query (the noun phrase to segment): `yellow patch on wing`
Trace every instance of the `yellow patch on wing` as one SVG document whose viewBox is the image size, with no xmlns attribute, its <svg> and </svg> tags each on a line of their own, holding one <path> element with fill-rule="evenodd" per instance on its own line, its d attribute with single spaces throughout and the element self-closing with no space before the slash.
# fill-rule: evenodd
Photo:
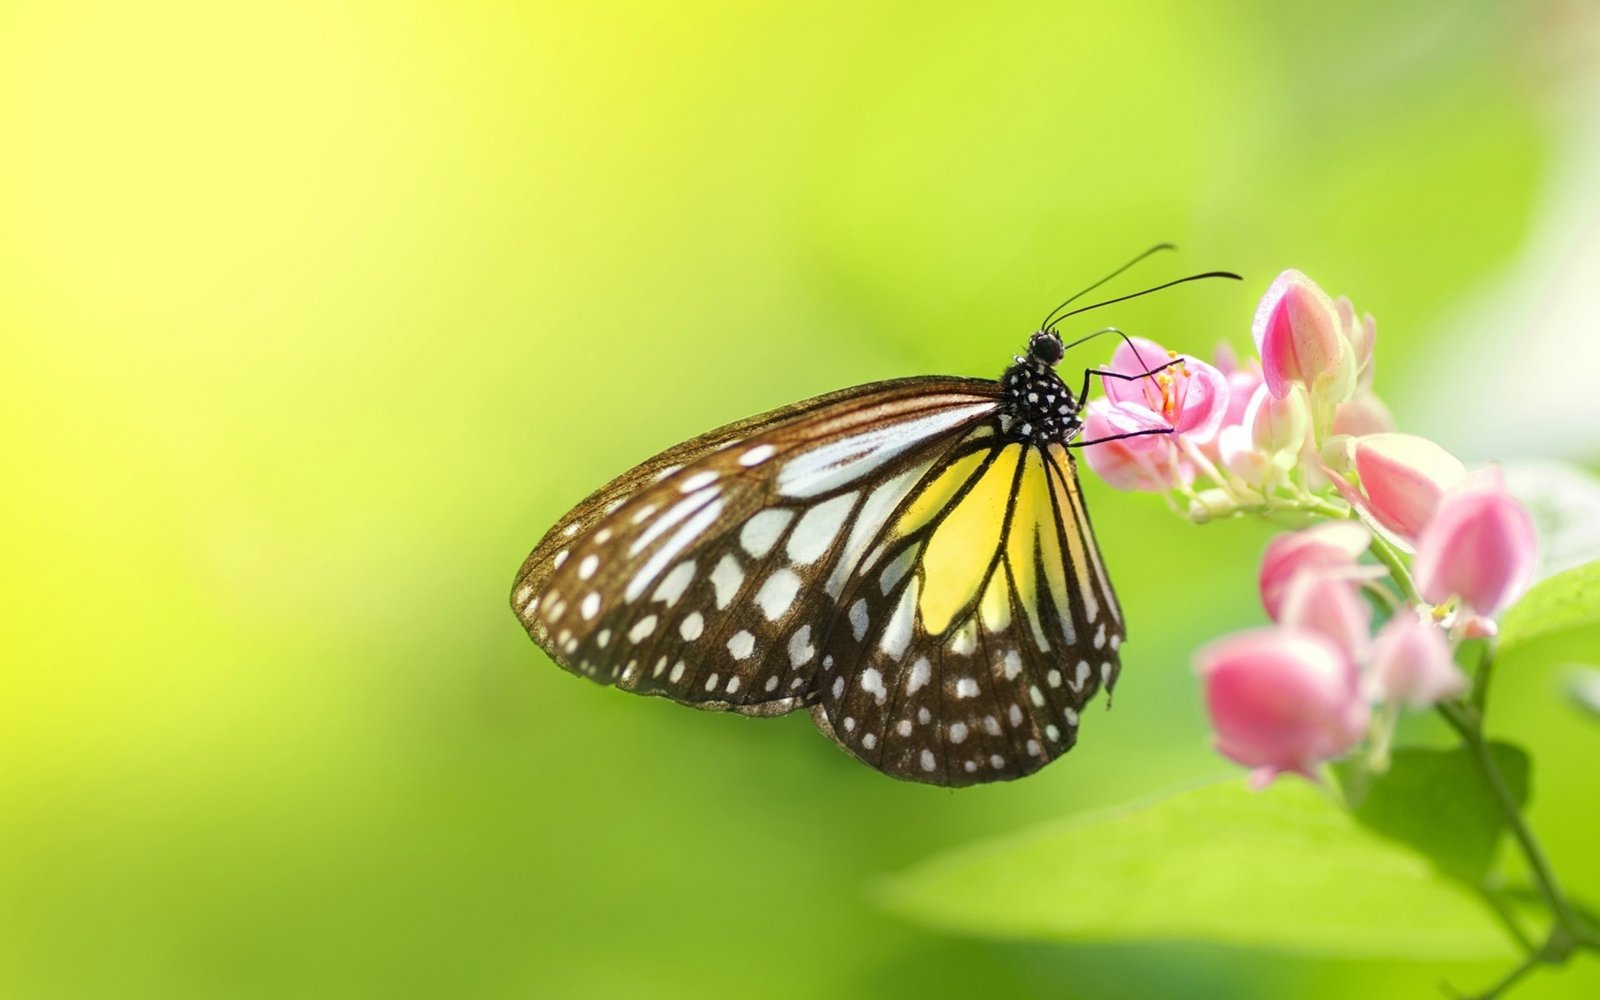
<svg viewBox="0 0 1600 1000">
<path fill-rule="evenodd" d="M 1077 481 L 1069 463 L 1070 459 L 1062 448 L 1061 458 L 1064 475 L 1051 477 L 1064 532 L 1068 540 L 1071 563 L 1076 573 L 1078 586 L 1085 603 L 1086 617 L 1091 622 L 1098 618 L 1098 603 L 1091 583 L 1089 558 L 1085 550 L 1085 540 L 1078 526 L 1082 517 L 1082 501 Z"/>
<path fill-rule="evenodd" d="M 893 534 L 895 538 L 903 538 L 923 527 L 927 522 L 944 510 L 954 496 L 971 477 L 986 456 L 986 452 L 976 451 L 952 463 L 919 493 L 909 504 L 896 522 Z"/>
<path fill-rule="evenodd" d="M 975 600 L 999 545 L 1022 445 L 1011 445 L 1004 448 L 985 471 L 974 481 L 968 493 L 948 512 L 929 537 L 922 560 L 924 587 L 919 601 L 923 624 L 929 634 L 942 634 L 956 614 Z"/>
</svg>

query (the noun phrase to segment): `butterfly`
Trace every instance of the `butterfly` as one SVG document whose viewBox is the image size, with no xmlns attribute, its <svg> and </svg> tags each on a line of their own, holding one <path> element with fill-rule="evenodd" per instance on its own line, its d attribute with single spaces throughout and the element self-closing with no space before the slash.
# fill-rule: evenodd
<svg viewBox="0 0 1600 1000">
<path fill-rule="evenodd" d="M 1066 345 L 1055 328 L 1067 316 L 1198 278 L 1238 275 L 1210 271 L 1062 314 L 1063 307 L 1165 245 L 1153 248 L 1052 310 L 1000 378 L 912 377 L 873 383 L 812 398 L 710 431 L 647 460 L 596 491 L 559 520 L 527 557 L 513 585 L 511 607 L 533 640 L 562 668 L 600 683 L 705 709 L 771 717 L 806 708 L 823 734 L 857 759 L 895 778 L 953 787 L 1016 778 L 1036 771 L 1074 746 L 1084 708 L 1102 686 L 1109 694 L 1118 679 L 1126 626 L 1079 487 L 1072 448 L 1098 443 L 1077 441 L 1091 376 L 1136 377 L 1089 369 L 1075 394 L 1055 369 L 1068 349 L 1112 327 Z"/>
</svg>

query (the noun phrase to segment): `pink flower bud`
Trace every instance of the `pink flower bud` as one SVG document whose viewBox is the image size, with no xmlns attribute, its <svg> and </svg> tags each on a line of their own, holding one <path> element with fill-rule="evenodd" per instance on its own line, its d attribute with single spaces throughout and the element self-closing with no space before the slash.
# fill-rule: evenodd
<svg viewBox="0 0 1600 1000">
<path fill-rule="evenodd" d="M 1245 426 L 1231 425 L 1221 429 L 1215 442 L 1217 457 L 1227 469 L 1246 483 L 1259 488 L 1264 486 L 1275 470 L 1268 457 L 1255 449 L 1249 430 Z"/>
<path fill-rule="evenodd" d="M 1192 356 L 1178 355 L 1147 339 L 1135 337 L 1119 345 L 1113 355 L 1109 370 L 1139 377 L 1131 379 L 1102 378 L 1106 398 L 1116 402 L 1137 403 L 1157 414 L 1180 434 L 1202 441 L 1210 440 L 1216 433 L 1228 408 L 1229 398 L 1227 380 L 1217 368 Z M 1180 358 L 1182 363 L 1150 375 L 1144 374 Z"/>
<path fill-rule="evenodd" d="M 1485 469 L 1473 474 L 1442 498 L 1434 515 L 1418 539 L 1413 578 L 1424 598 L 1437 604 L 1456 596 L 1475 613 L 1492 617 L 1523 593 L 1533 578 L 1537 553 L 1537 540 L 1532 518 L 1526 509 L 1505 491 L 1498 469 Z"/>
<path fill-rule="evenodd" d="M 1342 403 L 1336 409 L 1332 429 L 1333 435 L 1346 435 L 1357 437 L 1387 433 L 1394 429 L 1394 420 L 1386 405 L 1374 395 L 1366 392 L 1359 392 L 1353 398 Z"/>
<path fill-rule="evenodd" d="M 1367 500 L 1368 510 L 1379 523 L 1407 540 L 1415 540 L 1434 513 L 1441 496 L 1464 478 L 1465 468 L 1461 462 L 1437 444 L 1417 436 L 1398 433 L 1383 433 L 1360 438 L 1355 444 L 1355 467 Z"/>
<path fill-rule="evenodd" d="M 1092 469 L 1110 485 L 1118 490 L 1165 492 L 1192 481 L 1194 473 L 1191 465 L 1180 457 L 1170 434 L 1148 434 L 1091 446 L 1084 449 L 1085 458 Z M 1170 426 L 1158 415 L 1137 402 L 1114 402 L 1106 398 L 1093 400 L 1086 408 L 1083 440 L 1090 441 L 1143 430 L 1166 429 Z"/>
<path fill-rule="evenodd" d="M 1319 633 L 1332 642 L 1352 663 L 1364 660 L 1370 641 L 1372 609 L 1360 592 L 1361 572 L 1352 567 L 1345 569 L 1330 569 L 1314 566 L 1305 568 L 1294 574 L 1287 587 L 1276 619 L 1279 623 Z"/>
<path fill-rule="evenodd" d="M 1316 763 L 1347 753 L 1362 737 L 1369 717 L 1368 705 L 1360 695 L 1355 667 L 1329 642 L 1317 633 L 1280 626 L 1235 634 L 1208 645 L 1198 652 L 1195 664 L 1204 681 L 1206 700 L 1219 752 L 1238 763 L 1254 768 L 1252 782 L 1259 788 L 1284 771 L 1313 777 Z"/>
<path fill-rule="evenodd" d="M 1419 709 L 1458 695 L 1466 689 L 1467 680 L 1453 661 L 1449 644 L 1443 630 L 1434 623 L 1403 609 L 1389 620 L 1379 631 L 1372 645 L 1371 657 L 1366 676 L 1367 695 L 1371 700 L 1401 703 Z"/>
<path fill-rule="evenodd" d="M 1341 296 L 1334 305 L 1339 318 L 1341 331 L 1351 344 L 1357 368 L 1357 389 L 1368 390 L 1372 383 L 1374 371 L 1374 352 L 1376 336 L 1375 320 L 1370 313 L 1357 318 L 1352 304 L 1348 297 Z"/>
<path fill-rule="evenodd" d="M 1309 405 L 1304 390 L 1297 386 L 1291 386 L 1291 391 L 1282 397 L 1273 396 L 1264 386 L 1257 390 L 1246 413 L 1245 422 L 1250 429 L 1254 446 L 1264 454 L 1272 456 L 1297 456 L 1305 444 L 1310 430 L 1310 418 Z"/>
<path fill-rule="evenodd" d="M 1270 542 L 1262 558 L 1259 579 L 1260 596 L 1264 607 L 1273 620 L 1281 621 L 1282 606 L 1290 581 L 1301 572 L 1311 571 L 1353 574 L 1357 568 L 1357 558 L 1371 542 L 1371 534 L 1361 525 L 1353 521 L 1327 522 L 1302 531 L 1278 535 Z"/>
<path fill-rule="evenodd" d="M 1293 383 L 1304 385 L 1316 401 L 1332 406 L 1349 398 L 1356 386 L 1357 364 L 1353 346 L 1344 333 L 1338 311 L 1325 292 L 1300 271 L 1286 270 L 1273 282 L 1259 304 L 1253 324 L 1253 336 L 1262 360 L 1265 381 L 1274 396 L 1284 397 Z"/>
</svg>

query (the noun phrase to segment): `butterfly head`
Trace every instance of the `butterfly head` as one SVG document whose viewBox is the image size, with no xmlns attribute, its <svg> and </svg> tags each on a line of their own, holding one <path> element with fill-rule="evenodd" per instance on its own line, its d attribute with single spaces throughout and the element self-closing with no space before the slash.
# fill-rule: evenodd
<svg viewBox="0 0 1600 1000">
<path fill-rule="evenodd" d="M 1064 352 L 1063 344 L 1058 334 L 1052 330 L 1039 330 L 1030 337 L 1027 354 L 1029 359 L 1046 367 L 1054 367 L 1061 359 Z"/>
</svg>

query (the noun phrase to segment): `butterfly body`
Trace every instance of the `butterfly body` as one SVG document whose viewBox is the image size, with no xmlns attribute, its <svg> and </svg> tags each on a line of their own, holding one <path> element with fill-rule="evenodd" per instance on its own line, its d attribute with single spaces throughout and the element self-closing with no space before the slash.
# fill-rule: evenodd
<svg viewBox="0 0 1600 1000">
<path fill-rule="evenodd" d="M 949 377 L 899 379 L 843 390 L 720 428 L 662 453 L 602 487 L 557 523 L 527 558 L 513 588 L 512 607 L 531 636 L 561 667 L 601 683 L 708 709 L 769 717 L 808 707 L 821 731 L 858 759 L 894 777 L 942 785 L 966 785 L 1030 774 L 1074 745 L 1080 712 L 1101 687 L 1115 684 L 1124 632 L 1120 610 L 1093 536 L 1068 445 L 1081 430 L 1081 402 L 1053 369 L 1062 354 L 1059 337 L 1041 332 L 998 381 Z"/>
</svg>

